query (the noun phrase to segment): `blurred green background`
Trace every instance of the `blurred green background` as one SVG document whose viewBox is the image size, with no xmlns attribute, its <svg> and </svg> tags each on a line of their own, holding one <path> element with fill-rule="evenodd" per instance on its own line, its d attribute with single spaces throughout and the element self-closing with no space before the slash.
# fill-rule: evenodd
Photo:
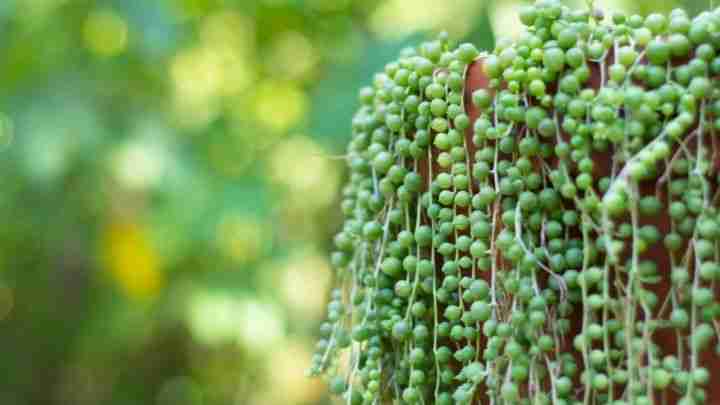
<svg viewBox="0 0 720 405">
<path fill-rule="evenodd" d="M 356 103 L 355 91 L 402 48 L 442 29 L 487 49 L 494 43 L 494 34 L 517 35 L 516 2 L 471 0 L 108 0 L 1 0 L 0 9 L 0 175 L 0 404 L 113 404 L 203 405 L 226 404 L 327 404 L 324 382 L 304 378 L 332 277 L 326 257 L 332 233 L 339 225 L 337 198 L 345 172 L 341 156 Z M 675 0 L 595 2 L 604 9 L 647 13 L 680 5 Z M 701 1 L 683 5 L 695 12 L 710 5 Z"/>
</svg>

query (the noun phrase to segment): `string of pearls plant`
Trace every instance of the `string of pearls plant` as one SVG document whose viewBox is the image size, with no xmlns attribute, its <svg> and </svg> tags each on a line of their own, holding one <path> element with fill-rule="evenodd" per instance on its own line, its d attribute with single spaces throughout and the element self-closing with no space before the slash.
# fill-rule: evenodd
<svg viewBox="0 0 720 405">
<path fill-rule="evenodd" d="M 481 54 L 472 44 L 455 45 L 444 35 L 403 52 L 358 93 L 361 105 L 352 122 L 353 136 L 346 154 L 351 176 L 343 192 L 344 227 L 336 236 L 332 264 L 338 276 L 310 374 L 328 374 L 330 390 L 348 404 L 676 404 L 686 405 L 706 403 L 720 371 L 707 368 L 717 358 L 720 310 L 715 287 L 720 277 L 720 228 L 717 131 L 720 131 L 720 90 L 714 77 L 720 74 L 720 9 L 691 18 L 679 8 L 666 15 L 604 17 L 601 11 L 571 10 L 552 0 L 542 0 L 519 11 L 527 31 L 517 42 L 499 41 L 493 53 Z"/>
</svg>

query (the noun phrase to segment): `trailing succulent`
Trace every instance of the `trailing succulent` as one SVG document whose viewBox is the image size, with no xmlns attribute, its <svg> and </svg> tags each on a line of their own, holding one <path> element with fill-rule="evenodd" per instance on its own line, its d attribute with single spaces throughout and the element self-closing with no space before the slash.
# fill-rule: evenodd
<svg viewBox="0 0 720 405">
<path fill-rule="evenodd" d="M 527 32 L 516 42 L 499 41 L 493 53 L 481 54 L 472 44 L 455 45 L 444 35 L 403 52 L 358 93 L 361 105 L 352 122 L 352 136 L 347 153 L 350 174 L 341 205 L 346 222 L 336 237 L 332 263 L 340 285 L 334 290 L 310 374 L 327 374 L 331 390 L 349 404 L 701 404 L 720 400 L 711 380 L 720 381 L 717 340 L 720 329 L 720 302 L 715 288 L 720 278 L 720 223 L 718 175 L 720 118 L 720 89 L 714 77 L 720 74 L 720 9 L 690 18 L 682 9 L 662 14 L 604 17 L 601 11 L 571 10 L 552 0 L 542 0 L 519 11 Z"/>
</svg>

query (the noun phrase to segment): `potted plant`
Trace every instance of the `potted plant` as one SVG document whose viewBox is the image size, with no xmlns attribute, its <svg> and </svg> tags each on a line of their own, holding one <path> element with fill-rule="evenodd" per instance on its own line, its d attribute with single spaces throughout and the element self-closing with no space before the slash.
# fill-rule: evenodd
<svg viewBox="0 0 720 405">
<path fill-rule="evenodd" d="M 472 44 L 455 45 L 444 35 L 402 53 L 397 61 L 389 63 L 359 95 L 361 105 L 352 122 L 353 136 L 346 153 L 351 175 L 343 193 L 344 228 L 337 234 L 332 261 L 340 284 L 333 293 L 311 374 L 329 373 L 330 389 L 349 403 L 518 404 L 673 404 L 720 403 L 717 345 L 720 311 L 715 285 L 720 276 L 720 231 L 717 141 L 715 132 L 720 130 L 720 91 L 714 79 L 720 72 L 720 8 L 691 18 L 682 10 L 640 17 L 565 8 L 554 0 L 542 0 L 518 12 L 527 32 L 516 42 L 500 41 L 492 53 L 479 53 Z"/>
</svg>

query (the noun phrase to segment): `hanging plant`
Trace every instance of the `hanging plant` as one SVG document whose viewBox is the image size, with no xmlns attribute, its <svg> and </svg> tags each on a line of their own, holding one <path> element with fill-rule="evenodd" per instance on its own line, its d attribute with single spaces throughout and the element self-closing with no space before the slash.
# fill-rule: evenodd
<svg viewBox="0 0 720 405">
<path fill-rule="evenodd" d="M 717 134 L 720 129 L 720 90 L 715 79 L 720 73 L 720 9 L 690 18 L 682 9 L 662 14 L 605 17 L 601 11 L 571 10 L 552 0 L 542 0 L 519 11 L 527 31 L 516 43 L 501 41 L 492 53 L 482 54 L 472 44 L 455 45 L 444 35 L 403 52 L 358 93 L 361 105 L 352 122 L 353 136 L 346 153 L 351 176 L 343 192 L 344 227 L 336 236 L 332 260 L 340 285 L 334 290 L 310 373 L 328 375 L 331 391 L 350 404 L 406 403 L 411 404 L 681 404 L 720 403 L 718 344 L 720 309 L 715 287 L 720 276 L 720 227 Z"/>
</svg>

